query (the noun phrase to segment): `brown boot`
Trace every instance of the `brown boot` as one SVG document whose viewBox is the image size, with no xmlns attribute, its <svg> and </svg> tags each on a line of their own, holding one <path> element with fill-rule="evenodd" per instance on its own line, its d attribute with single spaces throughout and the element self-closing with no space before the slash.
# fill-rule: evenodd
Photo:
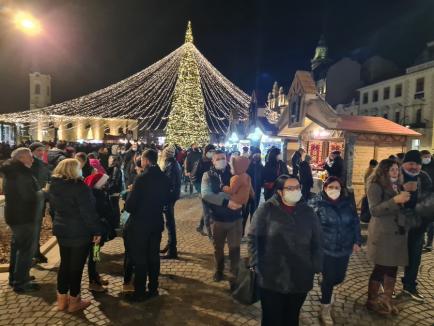
<svg viewBox="0 0 434 326">
<path fill-rule="evenodd" d="M 68 306 L 68 294 L 60 294 L 58 291 L 57 294 L 57 305 L 58 311 L 62 311 L 66 309 Z"/>
<path fill-rule="evenodd" d="M 366 308 L 371 311 L 378 313 L 382 315 L 386 315 L 390 314 L 390 310 L 389 309 L 385 309 L 383 302 L 379 300 L 379 297 L 378 292 L 381 285 L 381 283 L 377 281 L 373 280 L 369 280 L 368 289 L 368 298 L 366 304 Z"/>
<path fill-rule="evenodd" d="M 69 299 L 68 312 L 71 313 L 86 309 L 92 303 L 89 301 L 82 301 L 80 295 L 75 296 L 77 297 L 69 296 Z"/>
<path fill-rule="evenodd" d="M 381 299 L 385 304 L 388 309 L 392 314 L 397 315 L 399 314 L 399 310 L 394 301 L 392 297 L 394 291 L 396 280 L 395 278 L 392 278 L 386 275 L 384 277 L 384 293 Z"/>
</svg>

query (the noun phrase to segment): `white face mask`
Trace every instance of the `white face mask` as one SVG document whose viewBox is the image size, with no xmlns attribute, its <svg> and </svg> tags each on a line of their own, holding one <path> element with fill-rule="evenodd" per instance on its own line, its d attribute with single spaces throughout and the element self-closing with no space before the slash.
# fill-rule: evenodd
<svg viewBox="0 0 434 326">
<path fill-rule="evenodd" d="M 395 178 L 391 177 L 390 180 L 392 183 L 396 183 L 398 181 L 398 177 Z"/>
<path fill-rule="evenodd" d="M 295 191 L 284 190 L 283 197 L 282 199 L 285 204 L 289 206 L 294 205 L 302 198 L 302 195 L 301 190 L 293 190 Z"/>
<path fill-rule="evenodd" d="M 82 170 L 83 169 L 79 168 L 77 170 L 77 174 L 79 178 L 83 177 Z"/>
<path fill-rule="evenodd" d="M 282 157 L 280 153 L 279 155 L 276 156 L 276 160 L 279 161 L 283 158 Z"/>
<path fill-rule="evenodd" d="M 208 159 L 212 159 L 214 152 L 208 152 L 207 151 L 206 156 Z"/>
<path fill-rule="evenodd" d="M 424 157 L 426 158 L 422 158 L 422 164 L 427 165 L 431 163 L 431 157 Z"/>
<path fill-rule="evenodd" d="M 220 161 L 216 161 L 214 165 L 217 170 L 224 170 L 226 168 L 227 164 L 226 160 L 218 160 Z"/>
<path fill-rule="evenodd" d="M 336 189 L 331 189 L 326 191 L 327 196 L 333 200 L 335 200 L 339 198 L 341 193 L 341 191 Z"/>
</svg>

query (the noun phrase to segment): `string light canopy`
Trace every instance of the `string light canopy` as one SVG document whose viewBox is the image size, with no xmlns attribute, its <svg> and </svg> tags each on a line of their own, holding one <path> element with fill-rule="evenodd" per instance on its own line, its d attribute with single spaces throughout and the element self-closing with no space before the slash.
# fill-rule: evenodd
<svg viewBox="0 0 434 326">
<path fill-rule="evenodd" d="M 55 122 L 60 120 L 71 121 L 85 119 L 121 119 L 136 120 L 138 130 L 154 130 L 166 128 L 172 111 L 178 107 L 176 115 L 184 110 L 197 111 L 202 109 L 204 113 L 196 112 L 202 121 L 206 121 L 208 132 L 226 134 L 234 117 L 241 121 L 245 121 L 248 117 L 248 110 L 250 103 L 250 97 L 221 74 L 202 54 L 193 43 L 193 36 L 190 22 L 189 21 L 184 44 L 162 59 L 143 70 L 119 82 L 84 96 L 40 109 L 25 111 L 0 115 L 0 121 L 15 123 Z M 180 98 L 186 95 L 181 92 L 180 81 L 190 74 L 195 74 L 198 88 L 189 94 L 195 94 L 190 99 L 180 102 Z M 203 127 L 200 132 L 203 138 Z"/>
</svg>

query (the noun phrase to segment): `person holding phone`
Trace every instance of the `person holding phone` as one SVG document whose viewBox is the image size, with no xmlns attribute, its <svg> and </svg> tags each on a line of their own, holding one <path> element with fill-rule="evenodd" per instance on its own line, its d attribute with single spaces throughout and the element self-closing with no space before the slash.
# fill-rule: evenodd
<svg viewBox="0 0 434 326">
<path fill-rule="evenodd" d="M 372 216 L 368 228 L 367 253 L 368 257 L 375 265 L 369 279 L 368 292 L 368 299 L 366 303 L 367 309 L 383 315 L 398 314 L 399 312 L 392 299 L 396 281 L 398 266 L 405 266 L 408 264 L 407 245 L 407 231 L 405 219 L 401 218 L 400 211 L 403 205 L 410 201 L 411 194 L 407 191 L 401 191 L 401 187 L 399 175 L 400 171 L 397 161 L 387 159 L 381 161 L 370 181 L 367 194 L 370 209 Z M 380 285 L 383 285 L 384 293 L 379 294 Z"/>
</svg>

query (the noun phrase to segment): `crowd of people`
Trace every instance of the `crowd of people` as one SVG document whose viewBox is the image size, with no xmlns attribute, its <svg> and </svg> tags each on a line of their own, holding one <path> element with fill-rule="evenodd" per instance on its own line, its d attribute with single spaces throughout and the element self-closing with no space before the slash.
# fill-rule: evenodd
<svg viewBox="0 0 434 326">
<path fill-rule="evenodd" d="M 142 302 L 158 296 L 160 259 L 178 259 L 175 206 L 181 195 L 182 183 L 186 193 L 198 192 L 202 205 L 202 214 L 198 219 L 197 231 L 211 240 L 215 261 L 214 282 L 228 280 L 231 290 L 236 290 L 241 265 L 240 248 L 242 242 L 247 242 L 249 251 L 249 268 L 255 273 L 262 307 L 262 325 L 298 325 L 300 309 L 313 286 L 315 274 L 320 274 L 321 308 L 320 317 L 325 325 L 333 325 L 332 310 L 334 299 L 333 288 L 344 282 L 351 254 L 360 252 L 362 243 L 360 221 L 353 195 L 345 186 L 344 163 L 339 151 L 332 152 L 323 165 L 328 175 L 319 194 L 310 193 L 313 185 L 310 157 L 302 147 L 295 152 L 288 167 L 279 148 L 272 148 L 266 152 L 264 165 L 261 150 L 255 147 L 230 152 L 210 144 L 202 148 L 193 143 L 187 150 L 171 144 L 161 147 L 133 142 L 125 145 L 86 147 L 60 142 L 53 144 L 35 142 L 13 150 L 0 168 L 6 201 L 5 218 L 12 231 L 9 283 L 15 292 L 22 293 L 39 290 L 40 286 L 29 273 L 32 263 L 44 263 L 48 259 L 38 250 L 42 218 L 47 210 L 53 221 L 53 234 L 57 237 L 60 254 L 60 263 L 57 280 L 57 309 L 73 312 L 85 309 L 91 303 L 80 298 L 82 274 L 87 260 L 90 291 L 104 292 L 109 282 L 99 275 L 100 248 L 122 231 L 125 246 L 123 291 L 127 301 Z M 368 229 L 367 255 L 374 265 L 368 284 L 367 309 L 382 315 L 399 314 L 395 299 L 395 285 L 398 267 L 405 267 L 402 296 L 421 302 L 425 300 L 417 289 L 417 277 L 423 248 L 430 250 L 432 245 L 434 208 L 434 162 L 429 152 L 412 150 L 402 155 L 380 161 L 372 160 L 365 176 L 367 199 L 371 216 Z M 224 243 L 229 247 L 230 274 L 225 276 Z M 161 247 L 162 234 L 167 228 L 168 242 Z M 424 247 L 425 232 L 429 234 Z M 260 205 L 262 193 L 265 201 Z"/>
</svg>

